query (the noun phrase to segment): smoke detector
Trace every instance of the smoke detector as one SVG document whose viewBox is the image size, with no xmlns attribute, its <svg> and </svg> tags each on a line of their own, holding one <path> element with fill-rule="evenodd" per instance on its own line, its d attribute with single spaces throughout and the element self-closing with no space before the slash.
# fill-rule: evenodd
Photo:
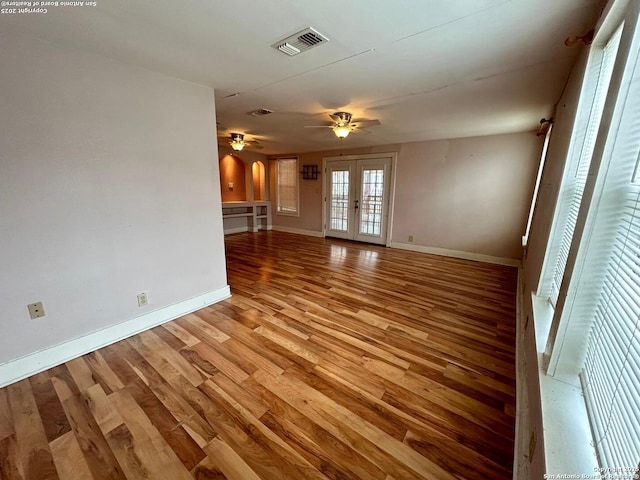
<svg viewBox="0 0 640 480">
<path fill-rule="evenodd" d="M 311 27 L 307 28 L 273 44 L 272 47 L 289 56 L 294 56 L 329 41 L 329 39 Z"/>
</svg>

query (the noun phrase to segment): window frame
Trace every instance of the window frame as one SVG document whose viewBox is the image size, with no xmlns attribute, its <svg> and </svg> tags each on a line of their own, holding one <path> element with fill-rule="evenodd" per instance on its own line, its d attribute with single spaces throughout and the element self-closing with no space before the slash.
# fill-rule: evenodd
<svg viewBox="0 0 640 480">
<path fill-rule="evenodd" d="M 633 36 L 633 29 L 626 27 L 621 36 L 610 85 L 596 139 L 587 180 L 583 194 L 569 251 L 564 274 L 559 291 L 558 300 L 554 306 L 554 313 L 547 339 L 543 366 L 548 375 L 570 378 L 577 377 L 582 367 L 584 346 L 588 331 L 583 322 L 577 320 L 593 312 L 593 307 L 576 302 L 576 292 L 589 286 L 593 289 L 593 283 L 590 278 L 594 273 L 585 262 L 585 253 L 589 247 L 589 232 L 592 227 L 608 166 L 609 151 L 615 142 L 615 125 L 619 120 L 616 115 L 622 78 L 631 46 L 628 36 Z M 624 15 L 606 23 L 606 30 L 597 32 L 594 44 L 599 44 L 601 50 L 622 26 L 625 21 Z M 578 165 L 566 163 L 564 175 L 569 168 L 571 176 Z M 573 130 L 581 128 L 574 124 Z"/>
<path fill-rule="evenodd" d="M 607 79 L 601 75 L 608 47 L 618 34 L 619 25 L 611 30 L 599 31 L 595 38 L 588 56 L 584 77 L 567 155 L 556 203 L 541 274 L 536 295 L 549 299 L 552 306 L 556 308 L 563 278 L 570 262 L 568 256 L 573 237 L 577 229 L 577 217 L 585 190 L 588 171 L 596 153 L 595 148 L 600 127 L 603 121 L 604 107 L 610 96 L 608 90 L 611 80 L 611 73 Z M 593 114 L 596 107 L 601 108 L 597 115 L 597 123 L 593 123 Z M 613 57 L 614 64 L 619 45 L 619 37 Z M 588 141 L 591 151 L 585 154 L 584 148 Z M 605 94 L 600 99 L 597 94 Z M 607 88 L 603 88 L 603 79 Z"/>
</svg>

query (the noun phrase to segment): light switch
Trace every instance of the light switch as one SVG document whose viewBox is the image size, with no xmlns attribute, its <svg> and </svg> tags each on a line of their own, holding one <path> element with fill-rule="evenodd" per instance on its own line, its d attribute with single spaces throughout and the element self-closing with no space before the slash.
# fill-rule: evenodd
<svg viewBox="0 0 640 480">
<path fill-rule="evenodd" d="M 228 188 L 231 189 L 235 188 L 234 187 L 234 183 L 233 182 L 229 182 L 228 184 Z"/>
</svg>

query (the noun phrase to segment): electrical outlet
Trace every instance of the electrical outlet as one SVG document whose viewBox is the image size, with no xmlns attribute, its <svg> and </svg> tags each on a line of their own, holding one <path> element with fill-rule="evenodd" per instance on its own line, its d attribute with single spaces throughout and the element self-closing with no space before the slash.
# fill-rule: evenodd
<svg viewBox="0 0 640 480">
<path fill-rule="evenodd" d="M 408 238 L 408 242 L 413 243 L 414 241 L 414 235 L 409 235 Z"/>
<path fill-rule="evenodd" d="M 35 302 L 37 303 L 28 304 L 28 309 L 30 314 L 30 318 L 35 319 L 46 316 L 45 315 L 45 314 L 42 302 Z"/>
<path fill-rule="evenodd" d="M 141 307 L 147 305 L 148 305 L 148 300 L 147 293 L 145 292 L 143 292 L 137 295 L 137 299 L 139 307 Z"/>
</svg>

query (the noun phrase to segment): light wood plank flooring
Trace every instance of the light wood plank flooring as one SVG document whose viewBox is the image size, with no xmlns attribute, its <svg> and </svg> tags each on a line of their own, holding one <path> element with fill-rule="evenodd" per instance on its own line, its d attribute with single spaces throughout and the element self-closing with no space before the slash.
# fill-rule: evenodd
<svg viewBox="0 0 640 480">
<path fill-rule="evenodd" d="M 227 259 L 232 298 L 44 372 L 0 390 L 0 479 L 116 479 L 121 478 L 190 479 L 502 479 L 511 478 L 515 404 L 514 358 L 516 269 L 327 239 L 321 239 L 274 232 L 227 236 Z"/>
</svg>

